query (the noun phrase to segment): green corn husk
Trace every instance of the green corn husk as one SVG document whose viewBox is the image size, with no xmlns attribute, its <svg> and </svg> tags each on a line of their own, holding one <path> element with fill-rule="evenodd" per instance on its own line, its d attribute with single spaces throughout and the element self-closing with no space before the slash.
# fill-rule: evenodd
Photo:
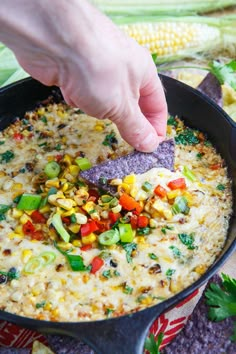
<svg viewBox="0 0 236 354">
<path fill-rule="evenodd" d="M 4 86 L 13 82 L 24 78 L 28 76 L 28 74 L 21 68 L 14 55 L 12 51 L 1 43 L 0 44 L 0 87 Z"/>
<path fill-rule="evenodd" d="M 236 0 L 169 0 L 146 0 L 148 1 L 140 0 L 92 0 L 98 8 L 104 12 L 109 15 L 124 15 L 128 16 L 139 15 L 160 15 L 158 16 L 167 15 L 177 15 L 181 16 L 186 15 L 202 14 L 226 8 L 230 6 L 236 5 Z"/>
</svg>

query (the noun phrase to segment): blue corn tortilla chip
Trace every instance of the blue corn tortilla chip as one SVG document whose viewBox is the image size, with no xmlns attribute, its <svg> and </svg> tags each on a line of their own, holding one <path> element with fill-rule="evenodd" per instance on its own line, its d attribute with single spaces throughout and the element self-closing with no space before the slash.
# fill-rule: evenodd
<svg viewBox="0 0 236 354">
<path fill-rule="evenodd" d="M 208 96 L 212 99 L 221 107 L 222 107 L 223 102 L 222 89 L 220 84 L 216 77 L 211 73 L 208 73 L 201 83 L 198 85 L 197 89 L 202 93 Z"/>
<path fill-rule="evenodd" d="M 132 173 L 137 174 L 141 174 L 155 167 L 163 167 L 168 169 L 172 171 L 174 170 L 174 154 L 175 146 L 174 139 L 169 139 L 161 143 L 153 153 L 146 153 L 135 151 L 125 156 L 120 157 L 114 160 L 109 160 L 105 162 L 95 166 L 90 169 L 83 171 L 81 171 L 80 176 L 90 183 L 98 187 L 108 191 L 112 194 L 116 192 L 116 187 L 109 185 L 109 180 L 116 178 L 121 178 Z"/>
</svg>

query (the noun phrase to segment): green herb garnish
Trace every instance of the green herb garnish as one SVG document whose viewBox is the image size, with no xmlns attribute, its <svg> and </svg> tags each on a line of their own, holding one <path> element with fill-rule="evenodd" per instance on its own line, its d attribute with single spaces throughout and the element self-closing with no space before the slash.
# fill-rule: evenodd
<svg viewBox="0 0 236 354">
<path fill-rule="evenodd" d="M 169 280 L 173 277 L 171 276 L 177 271 L 174 269 L 168 269 L 165 274 L 166 274 L 166 275 Z"/>
<path fill-rule="evenodd" d="M 184 132 L 182 132 L 175 137 L 175 141 L 177 145 L 195 145 L 199 143 L 200 142 L 195 132 L 191 129 L 187 128 Z"/>
<path fill-rule="evenodd" d="M 5 151 L 5 152 L 0 154 L 0 163 L 4 163 L 3 162 L 7 163 L 12 160 L 15 156 L 13 152 L 9 150 Z"/>
<path fill-rule="evenodd" d="M 173 245 L 168 248 L 171 249 L 173 253 L 174 257 L 179 258 L 182 254 L 180 250 L 175 246 L 173 246 Z"/>
<path fill-rule="evenodd" d="M 181 242 L 186 246 L 187 246 L 187 248 L 191 250 L 195 249 L 195 246 L 193 245 L 194 241 L 194 233 L 189 234 L 181 233 L 182 234 L 178 234 L 178 236 Z"/>
<path fill-rule="evenodd" d="M 145 346 L 144 347 L 149 353 L 150 354 L 161 354 L 160 350 L 159 349 L 164 337 L 164 332 L 163 334 L 162 332 L 158 334 L 157 340 L 156 341 L 152 332 L 150 335 L 150 336 L 146 338 L 145 342 Z"/>
<path fill-rule="evenodd" d="M 139 228 L 135 231 L 138 233 L 136 234 L 140 236 L 141 235 L 149 235 L 151 232 L 151 228 L 149 227 L 142 227 L 144 228 Z"/>
<path fill-rule="evenodd" d="M 0 274 L 4 275 L 9 279 L 7 280 L 19 279 L 20 275 L 19 270 L 18 272 L 15 268 L 11 268 L 13 269 L 8 271 L 9 272 L 1 271 L 0 270 Z"/>
<path fill-rule="evenodd" d="M 236 279 L 229 276 L 223 273 L 221 274 L 222 280 L 222 285 L 221 287 L 215 283 L 211 283 L 209 287 L 205 293 L 206 298 L 207 298 L 206 302 L 209 306 L 209 310 L 208 315 L 209 319 L 213 321 L 220 321 L 225 319 L 229 317 L 236 316 Z M 231 339 L 232 340 L 236 341 L 236 321 L 235 323 L 235 331 Z"/>
<path fill-rule="evenodd" d="M 57 144 L 55 147 L 55 150 L 60 151 L 61 149 L 61 144 Z"/>
<path fill-rule="evenodd" d="M 127 285 L 125 285 L 123 291 L 125 294 L 132 294 L 133 290 L 133 288 Z"/>
<path fill-rule="evenodd" d="M 154 253 L 149 253 L 148 255 L 150 259 L 155 260 L 159 259 L 158 258 Z"/>
<path fill-rule="evenodd" d="M 121 243 L 121 245 L 125 251 L 126 253 L 126 258 L 128 263 L 132 263 L 132 252 L 137 249 L 137 244 L 135 243 Z"/>
<path fill-rule="evenodd" d="M 54 242 L 54 245 L 57 250 L 66 257 L 67 260 L 70 266 L 73 271 L 90 271 L 91 267 L 92 266 L 85 266 L 84 263 L 83 258 L 79 255 L 72 255 L 67 252 L 71 251 L 69 250 L 66 252 L 59 248 L 56 242 Z"/>
<path fill-rule="evenodd" d="M 170 116 L 167 121 L 167 125 L 168 125 L 172 126 L 177 127 L 178 123 L 176 119 L 172 116 Z"/>
<path fill-rule="evenodd" d="M 204 155 L 203 153 L 197 153 L 196 156 L 197 160 L 201 160 Z"/>
<path fill-rule="evenodd" d="M 224 191 L 226 189 L 225 185 L 221 184 L 218 184 L 216 188 L 216 189 L 220 191 Z"/>
<path fill-rule="evenodd" d="M 36 308 L 37 309 L 43 308 L 46 304 L 46 301 L 45 300 L 39 303 L 36 303 L 36 306 L 35 304 Z"/>
<path fill-rule="evenodd" d="M 111 270 L 105 270 L 107 271 L 103 271 L 102 276 L 108 279 L 112 277 Z"/>
<path fill-rule="evenodd" d="M 111 316 L 114 311 L 114 309 L 106 308 L 105 315 L 106 313 L 107 317 Z"/>
<path fill-rule="evenodd" d="M 45 116 L 43 116 L 39 119 L 45 124 L 47 124 L 48 120 L 47 122 L 47 117 Z"/>
<path fill-rule="evenodd" d="M 0 141 L 0 145 L 6 144 L 5 143 L 5 141 Z"/>
<path fill-rule="evenodd" d="M 118 141 L 115 135 L 115 132 L 111 132 L 110 134 L 106 135 L 104 141 L 102 143 L 103 145 L 111 147 L 113 143 L 114 144 L 117 144 L 118 142 Z"/>
</svg>

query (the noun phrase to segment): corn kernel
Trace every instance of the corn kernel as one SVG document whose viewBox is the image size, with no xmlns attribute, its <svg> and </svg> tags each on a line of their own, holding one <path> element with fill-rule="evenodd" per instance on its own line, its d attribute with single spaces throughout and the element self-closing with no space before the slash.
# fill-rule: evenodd
<svg viewBox="0 0 236 354">
<path fill-rule="evenodd" d="M 40 117 L 41 116 L 45 114 L 45 108 L 44 107 L 40 107 L 37 111 L 37 113 Z"/>
<path fill-rule="evenodd" d="M 78 224 L 86 224 L 87 222 L 87 216 L 82 214 L 83 213 L 75 213 L 76 221 Z"/>
<path fill-rule="evenodd" d="M 69 171 L 72 176 L 77 177 L 79 173 L 80 169 L 78 165 L 73 165 L 69 166 Z"/>
<path fill-rule="evenodd" d="M 58 189 L 60 186 L 60 182 L 58 178 L 54 178 L 56 179 L 51 179 L 46 181 L 45 184 L 45 186 L 51 188 L 49 187 L 54 187 Z"/>
<path fill-rule="evenodd" d="M 22 225 L 17 225 L 15 229 L 15 232 L 20 235 L 24 235 Z"/>
<path fill-rule="evenodd" d="M 64 217 L 70 216 L 75 213 L 75 209 L 73 208 L 68 211 L 64 212 L 63 211 L 61 215 Z"/>
<path fill-rule="evenodd" d="M 144 305 L 149 305 L 153 303 L 153 300 L 151 296 L 147 296 L 145 297 L 140 299 L 140 303 Z"/>
<path fill-rule="evenodd" d="M 31 219 L 28 215 L 24 213 L 20 218 L 20 222 L 22 225 L 26 223 L 27 221 L 31 221 Z"/>
<path fill-rule="evenodd" d="M 32 288 L 31 292 L 33 296 L 38 296 L 40 294 L 40 290 L 37 288 Z"/>
<path fill-rule="evenodd" d="M 152 204 L 152 207 L 157 211 L 161 213 L 163 212 L 164 208 L 164 207 L 161 201 L 157 200 Z"/>
<path fill-rule="evenodd" d="M 192 194 L 188 193 L 190 192 L 185 191 L 183 195 L 185 197 L 186 197 L 188 204 L 188 206 L 192 206 L 193 204 L 193 198 Z"/>
<path fill-rule="evenodd" d="M 124 193 L 124 192 L 129 194 L 131 189 L 130 185 L 126 183 L 121 183 L 118 187 L 118 193 Z"/>
<path fill-rule="evenodd" d="M 28 261 L 32 254 L 32 250 L 28 249 L 26 249 L 22 251 L 22 258 L 23 262 L 27 263 L 26 262 Z"/>
<path fill-rule="evenodd" d="M 72 245 L 71 243 L 67 243 L 62 241 L 57 243 L 58 247 L 62 249 L 63 250 L 67 250 L 71 249 Z"/>
<path fill-rule="evenodd" d="M 21 190 L 23 187 L 22 183 L 14 183 L 11 189 L 12 191 Z"/>
<path fill-rule="evenodd" d="M 53 317 L 57 317 L 59 314 L 59 310 L 60 309 L 56 308 L 51 311 L 51 314 Z"/>
<path fill-rule="evenodd" d="M 124 177 L 123 182 L 127 184 L 134 184 L 136 181 L 136 177 L 133 173 L 133 175 L 128 175 Z"/>
<path fill-rule="evenodd" d="M 65 155 L 62 161 L 66 164 L 64 165 L 70 166 L 72 163 L 72 157 L 70 155 L 66 154 Z"/>
<path fill-rule="evenodd" d="M 152 228 L 157 228 L 158 227 L 158 223 L 155 219 L 151 218 L 150 218 L 149 222 L 149 226 Z"/>
<path fill-rule="evenodd" d="M 180 196 L 182 192 L 181 191 L 180 189 L 178 189 L 168 192 L 167 193 L 167 197 L 169 200 L 174 199 L 178 196 Z"/>
<path fill-rule="evenodd" d="M 65 302 L 65 298 L 64 297 L 60 297 L 59 300 L 59 302 L 62 302 L 60 303 Z"/>
<path fill-rule="evenodd" d="M 62 285 L 66 285 L 67 283 L 66 279 L 61 278 L 60 280 Z"/>
<path fill-rule="evenodd" d="M 12 217 L 16 219 L 20 218 L 23 214 L 23 211 L 21 210 L 19 210 L 15 208 L 13 208 L 12 211 Z"/>
<path fill-rule="evenodd" d="M 8 238 L 11 239 L 16 239 L 14 238 L 22 239 L 23 237 L 24 236 L 19 234 L 12 232 L 8 234 Z"/>
<path fill-rule="evenodd" d="M 80 230 L 80 225 L 76 224 L 73 224 L 68 227 L 70 231 L 74 233 L 75 234 L 77 234 Z"/>
<path fill-rule="evenodd" d="M 103 131 L 104 129 L 104 127 L 100 125 L 96 124 L 94 127 L 94 130 L 99 131 Z"/>
<path fill-rule="evenodd" d="M 42 213 L 43 214 L 51 211 L 51 209 L 49 205 L 45 205 L 45 206 L 40 209 L 39 208 L 40 213 Z"/>
<path fill-rule="evenodd" d="M 73 240 L 72 243 L 74 247 L 81 247 L 82 246 L 82 242 L 79 240 Z"/>
<path fill-rule="evenodd" d="M 64 136 L 61 138 L 61 141 L 64 145 L 67 141 L 67 138 L 68 137 Z"/>
<path fill-rule="evenodd" d="M 114 186 L 118 186 L 118 185 L 122 184 L 122 179 L 112 179 L 109 184 Z"/>
<path fill-rule="evenodd" d="M 135 186 L 131 189 L 130 194 L 133 198 L 136 198 L 136 196 L 138 192 L 138 188 Z"/>
<path fill-rule="evenodd" d="M 144 191 L 143 190 L 139 190 L 136 195 L 135 199 L 141 201 L 143 201 L 147 199 L 148 198 L 148 194 Z"/>
<path fill-rule="evenodd" d="M 88 282 L 90 278 L 88 274 L 84 274 L 82 278 L 83 283 L 87 284 L 86 283 Z"/>
<path fill-rule="evenodd" d="M 69 185 L 67 182 L 63 184 L 61 190 L 63 191 L 61 192 L 66 192 L 68 190 L 69 186 Z"/>
<path fill-rule="evenodd" d="M 57 110 L 57 113 L 58 117 L 63 118 L 65 118 L 66 114 L 66 113 L 60 110 Z"/>
<path fill-rule="evenodd" d="M 121 211 L 122 207 L 119 203 L 118 205 L 114 207 L 111 209 L 113 213 L 119 213 Z"/>
<path fill-rule="evenodd" d="M 91 233 L 87 236 L 82 237 L 82 242 L 84 245 L 91 244 L 96 241 L 97 237 L 94 233 Z"/>
<path fill-rule="evenodd" d="M 196 272 L 201 275 L 205 273 L 206 271 L 206 266 L 204 265 L 200 265 L 195 268 L 195 272 Z"/>
<path fill-rule="evenodd" d="M 96 209 L 96 205 L 93 201 L 88 201 L 84 206 L 83 204 L 82 209 L 86 211 L 87 213 L 91 212 L 91 211 Z"/>
<path fill-rule="evenodd" d="M 44 307 L 44 310 L 48 310 L 47 311 L 51 310 L 52 306 L 53 305 L 49 302 L 47 302 Z"/>
<path fill-rule="evenodd" d="M 163 209 L 163 214 L 165 218 L 165 219 L 170 220 L 171 220 L 173 216 L 171 210 L 165 209 L 164 211 Z"/>
<path fill-rule="evenodd" d="M 56 200 L 56 205 L 66 210 L 70 210 L 71 209 L 75 206 L 76 206 L 76 204 L 74 200 L 70 199 L 62 199 L 60 198 Z"/>
</svg>

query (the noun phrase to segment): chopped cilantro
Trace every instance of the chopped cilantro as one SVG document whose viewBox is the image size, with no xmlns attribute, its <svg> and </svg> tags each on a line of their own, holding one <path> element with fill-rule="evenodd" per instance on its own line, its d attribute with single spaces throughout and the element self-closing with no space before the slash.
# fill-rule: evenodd
<svg viewBox="0 0 236 354">
<path fill-rule="evenodd" d="M 105 270 L 104 272 L 103 270 L 102 276 L 108 279 L 112 277 L 111 271 L 109 270 Z"/>
<path fill-rule="evenodd" d="M 106 308 L 105 313 L 109 318 L 110 314 L 111 316 L 114 311 L 114 309 Z"/>
<path fill-rule="evenodd" d="M 178 234 L 178 236 L 181 242 L 186 246 L 187 246 L 187 248 L 191 250 L 195 249 L 195 246 L 193 245 L 194 241 L 194 233 L 189 234 L 181 233 L 183 234 Z"/>
<path fill-rule="evenodd" d="M 168 248 L 171 249 L 173 253 L 174 257 L 179 258 L 182 254 L 180 250 L 175 246 L 173 246 L 173 245 Z"/>
<path fill-rule="evenodd" d="M 26 169 L 24 168 L 22 168 L 18 171 L 21 173 L 25 173 L 26 171 Z"/>
<path fill-rule="evenodd" d="M 5 141 L 0 141 L 0 145 L 6 144 L 5 143 Z"/>
<path fill-rule="evenodd" d="M 47 124 L 47 120 L 46 116 L 43 116 L 39 119 L 45 124 Z"/>
<path fill-rule="evenodd" d="M 169 280 L 173 277 L 171 276 L 177 271 L 174 269 L 168 269 L 165 274 L 166 274 L 166 275 Z"/>
<path fill-rule="evenodd" d="M 162 229 L 161 227 L 161 232 L 164 234 L 166 234 L 166 230 L 172 230 L 175 228 L 173 226 L 169 226 L 168 225 L 164 226 Z"/>
<path fill-rule="evenodd" d="M 207 139 L 204 143 L 204 145 L 208 147 L 212 146 L 211 142 L 208 140 Z"/>
<path fill-rule="evenodd" d="M 0 154 L 0 163 L 6 162 L 7 163 L 15 157 L 14 153 L 12 151 L 8 150 L 6 151 L 5 152 Z"/>
<path fill-rule="evenodd" d="M 194 130 L 187 128 L 186 130 L 176 136 L 175 139 L 176 144 L 178 145 L 182 144 L 183 145 L 195 145 L 199 143 L 199 140 L 194 131 Z"/>
<path fill-rule="evenodd" d="M 116 277 L 120 276 L 121 274 L 116 270 L 115 269 L 113 275 Z"/>
<path fill-rule="evenodd" d="M 197 153 L 196 155 L 196 159 L 199 160 L 201 160 L 204 155 L 203 153 Z"/>
<path fill-rule="evenodd" d="M 2 221 L 6 220 L 6 218 L 4 214 L 0 214 L 0 221 Z"/>
<path fill-rule="evenodd" d="M 36 308 L 37 309 L 43 308 L 46 304 L 46 301 L 45 300 L 39 303 L 36 303 L 36 306 L 35 304 Z"/>
<path fill-rule="evenodd" d="M 150 354 L 159 354 L 161 353 L 159 349 L 164 337 L 164 333 L 162 332 L 158 334 L 157 340 L 156 341 L 153 333 L 151 333 L 149 337 L 146 338 L 145 343 L 145 348 L 149 353 Z"/>
<path fill-rule="evenodd" d="M 125 294 L 132 294 L 133 290 L 134 289 L 126 284 L 125 285 L 123 291 Z"/>
<path fill-rule="evenodd" d="M 226 189 L 225 185 L 221 184 L 218 184 L 216 188 L 216 189 L 220 191 L 224 191 Z"/>
<path fill-rule="evenodd" d="M 221 85 L 225 83 L 226 83 L 231 86 L 235 91 L 236 89 L 236 60 L 233 60 L 226 64 L 223 64 L 215 60 L 210 63 L 209 64 L 210 70 L 212 74 L 216 77 Z"/>
<path fill-rule="evenodd" d="M 28 125 L 29 124 L 29 120 L 25 118 L 23 118 L 22 121 L 23 125 Z"/>
<path fill-rule="evenodd" d="M 40 147 L 47 146 L 47 142 L 43 142 L 43 143 L 37 145 Z"/>
<path fill-rule="evenodd" d="M 2 271 L 0 271 L 0 274 L 4 275 L 9 279 L 7 280 L 19 279 L 20 275 L 19 270 L 18 272 L 15 268 L 11 268 L 8 272 Z"/>
<path fill-rule="evenodd" d="M 137 244 L 135 243 L 121 243 L 121 245 L 126 252 L 126 258 L 128 263 L 131 263 L 132 261 L 132 252 L 137 249 Z"/>
<path fill-rule="evenodd" d="M 114 144 L 117 144 L 118 142 L 118 141 L 115 135 L 115 132 L 111 132 L 110 134 L 106 135 L 104 141 L 102 143 L 103 145 L 111 147 L 113 143 Z"/>
<path fill-rule="evenodd" d="M 174 117 L 172 116 L 171 115 L 168 119 L 167 124 L 175 127 L 179 124 L 178 123 Z"/>
<path fill-rule="evenodd" d="M 150 259 L 155 260 L 159 259 L 158 258 L 154 253 L 149 253 L 148 255 Z"/>
<path fill-rule="evenodd" d="M 137 235 L 140 235 L 138 236 L 143 235 L 149 235 L 151 231 L 150 227 L 145 227 L 141 228 L 138 228 L 137 231 Z"/>
<path fill-rule="evenodd" d="M 55 147 L 56 150 L 59 151 L 61 150 L 61 144 L 57 144 Z"/>
<path fill-rule="evenodd" d="M 5 214 L 11 207 L 10 205 L 0 204 L 0 221 L 6 220 Z"/>
</svg>

